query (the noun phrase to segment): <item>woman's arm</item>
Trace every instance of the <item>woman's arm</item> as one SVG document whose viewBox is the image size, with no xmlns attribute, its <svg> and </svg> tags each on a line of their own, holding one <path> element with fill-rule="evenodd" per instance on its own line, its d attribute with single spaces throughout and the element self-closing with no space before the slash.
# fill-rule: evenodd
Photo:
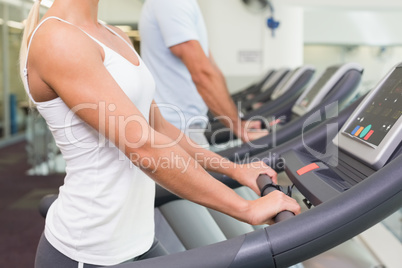
<svg viewBox="0 0 402 268">
<path fill-rule="evenodd" d="M 259 195 L 259 190 L 256 181 L 257 177 L 261 174 L 267 174 L 272 178 L 274 183 L 277 183 L 277 173 L 271 168 L 263 162 L 256 162 L 248 164 L 244 164 L 234 163 L 227 159 L 209 150 L 204 149 L 193 141 L 186 135 L 173 125 L 164 119 L 155 101 L 153 101 L 150 112 L 150 119 L 149 121 L 152 127 L 157 131 L 167 136 L 181 147 L 204 168 L 209 171 L 217 172 L 228 176 L 236 180 L 241 184 L 249 187 Z"/>
<path fill-rule="evenodd" d="M 289 210 L 299 214 L 300 208 L 294 200 L 279 192 L 274 193 L 254 201 L 244 200 L 233 191 L 212 177 L 179 145 L 174 145 L 167 147 L 159 146 L 173 141 L 169 137 L 151 128 L 136 106 L 132 103 L 103 65 L 102 50 L 89 38 L 79 30 L 74 27 L 57 22 L 53 22 L 42 26 L 35 37 L 30 55 L 29 66 L 30 82 L 39 79 L 50 86 L 76 115 L 111 141 L 136 165 L 159 184 L 167 189 L 184 198 L 219 211 L 251 224 L 257 224 L 268 223 L 279 211 Z M 157 165 L 159 160 L 168 160 L 170 166 L 166 168 Z M 32 90 L 38 93 L 38 89 L 32 86 Z"/>
</svg>

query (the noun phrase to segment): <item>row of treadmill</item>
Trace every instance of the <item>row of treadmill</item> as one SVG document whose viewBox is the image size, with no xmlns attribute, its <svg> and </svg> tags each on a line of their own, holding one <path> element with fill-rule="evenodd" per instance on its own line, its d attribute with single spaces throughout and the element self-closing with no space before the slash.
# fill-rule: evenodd
<svg viewBox="0 0 402 268">
<path fill-rule="evenodd" d="M 364 69 L 357 63 L 348 63 L 328 67 L 321 75 L 315 75 L 315 67 L 306 65 L 292 70 L 284 68 L 270 71 L 256 83 L 232 96 L 244 120 L 260 120 L 270 134 L 252 142 L 228 146 L 229 142 L 237 138 L 211 115 L 209 127 L 205 135 L 210 143 L 216 147 L 222 146 L 218 153 L 234 162 L 264 161 L 279 173 L 284 172 L 304 198 L 304 212 L 297 216 L 284 212 L 276 217 L 277 223 L 270 226 L 249 226 L 220 213 L 181 199 L 162 188 L 157 187 L 155 206 L 156 237 L 171 255 L 113 266 L 118 268 L 157 267 L 221 268 L 260 267 L 287 267 L 305 264 L 305 268 L 322 266 L 307 266 L 306 262 L 346 242 L 402 208 L 402 101 L 402 63 L 393 67 L 377 85 L 366 93 L 358 90 Z M 225 175 L 210 173 L 216 178 L 247 199 L 257 198 L 252 192 Z M 282 188 L 261 177 L 259 184 L 261 190 L 272 188 L 278 191 Z M 55 196 L 47 197 L 42 200 L 40 209 L 43 217 Z"/>
</svg>

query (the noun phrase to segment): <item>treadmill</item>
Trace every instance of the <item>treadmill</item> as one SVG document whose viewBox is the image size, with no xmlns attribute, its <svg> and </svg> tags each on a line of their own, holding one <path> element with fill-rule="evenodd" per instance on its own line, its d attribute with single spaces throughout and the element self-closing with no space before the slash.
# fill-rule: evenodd
<svg viewBox="0 0 402 268">
<path fill-rule="evenodd" d="M 317 151 L 308 147 L 297 150 L 292 150 L 282 155 L 286 164 L 286 172 L 294 184 L 313 205 L 318 205 L 338 196 L 339 194 L 350 190 L 360 183 L 384 168 L 401 154 L 402 150 L 402 63 L 391 70 L 381 82 L 373 89 L 343 126 L 337 135 L 324 151 Z M 398 167 L 397 171 L 402 172 L 402 168 Z M 399 179 L 400 186 L 402 181 Z"/>
<path fill-rule="evenodd" d="M 294 70 L 288 72 L 284 78 L 270 91 L 264 91 L 250 99 L 244 100 L 241 104 L 240 110 L 245 114 L 253 110 L 255 110 L 261 107 L 267 103 L 271 101 L 276 99 L 292 88 L 293 84 L 299 79 L 303 79 L 303 86 L 309 82 L 315 71 L 314 67 L 309 65 L 305 65 L 294 69 Z"/>
<path fill-rule="evenodd" d="M 338 104 L 348 99 L 354 92 L 360 82 L 363 70 L 361 66 L 355 63 L 347 63 L 342 65 L 335 65 L 328 68 L 317 81 L 317 82 L 303 92 L 291 109 L 282 106 L 271 112 L 270 116 L 264 115 L 262 119 L 265 121 L 265 125 L 269 126 L 271 134 L 254 141 L 220 151 L 219 154 L 231 160 L 241 161 L 245 158 L 253 156 L 283 143 L 316 126 L 317 122 L 308 123 L 317 113 L 324 112 L 329 109 L 338 109 Z"/>
<path fill-rule="evenodd" d="M 278 223 L 226 241 L 166 256 L 113 266 L 117 268 L 158 267 L 193 267 L 197 268 L 210 267 L 287 267 L 313 257 L 350 239 L 386 218 L 402 206 L 402 157 L 401 153 L 402 127 L 401 111 L 402 87 L 402 64 L 392 70 L 380 84 L 366 96 L 338 133 L 334 143 L 329 143 L 338 148 L 342 153 L 339 158 L 349 164 L 347 170 L 326 164 L 334 160 L 319 159 L 300 151 L 291 151 L 283 154 L 286 164 L 286 172 L 306 196 L 314 205 L 311 209 L 297 216 L 291 217 Z M 334 180 L 348 180 L 347 177 L 353 177 L 354 184 L 347 190 L 328 182 Z M 356 176 L 362 178 L 355 182 Z M 384 101 L 392 106 L 384 105 Z"/>
<path fill-rule="evenodd" d="M 315 68 L 309 65 L 305 65 L 295 69 L 291 72 L 274 88 L 270 94 L 266 94 L 266 92 L 260 94 L 262 98 L 257 97 L 254 99 L 257 103 L 261 100 L 267 101 L 262 106 L 246 114 L 242 119 L 246 120 L 252 116 L 261 114 L 278 106 L 291 108 L 306 86 L 311 79 L 315 72 Z M 223 143 L 229 141 L 232 137 L 231 131 L 224 126 L 220 121 L 210 123 L 205 134 L 206 137 L 210 144 L 219 143 Z M 239 103 L 239 107 L 238 107 L 242 114 L 246 113 L 242 103 Z M 267 97 L 269 95 L 270 101 L 268 101 Z M 250 102 L 250 104 L 254 102 Z"/>
<path fill-rule="evenodd" d="M 276 171 L 277 173 L 285 171 L 285 161 L 282 155 L 287 152 L 293 150 L 302 150 L 307 147 L 318 152 L 326 151 L 324 150 L 332 140 L 338 133 L 346 121 L 352 114 L 365 97 L 365 94 L 345 107 L 339 113 L 335 110 L 325 116 L 320 115 L 316 118 L 314 127 L 306 131 L 303 131 L 301 135 L 295 137 L 277 146 L 254 155 L 249 158 L 245 158 L 241 163 L 248 163 L 258 161 L 262 161 Z M 226 185 L 230 179 L 225 175 L 213 172 L 209 172 L 213 177 L 221 181 L 225 181 Z"/>
<path fill-rule="evenodd" d="M 335 186 L 327 183 L 328 178 L 339 179 L 339 172 L 319 172 L 333 169 L 321 167 L 309 170 L 304 167 L 313 163 L 328 163 L 322 159 L 313 159 L 311 155 L 308 162 L 300 151 L 291 151 L 282 154 L 286 163 L 286 171 L 288 175 L 297 174 L 299 181 L 309 181 L 301 179 L 310 177 L 320 185 L 327 185 L 323 187 L 316 187 L 305 193 L 312 202 L 316 197 L 321 198 L 311 209 L 297 216 L 290 217 L 278 223 L 222 242 L 165 256 L 112 266 L 118 268 L 184 267 L 199 268 L 209 267 L 214 268 L 229 267 L 233 268 L 248 267 L 287 267 L 313 257 L 338 245 L 361 233 L 390 215 L 402 206 L 402 163 L 401 146 L 402 134 L 401 103 L 397 101 L 402 98 L 402 63 L 392 70 L 383 81 L 364 98 L 337 135 L 339 140 L 331 144 L 344 152 L 348 159 L 359 166 L 349 165 L 356 171 L 372 170 L 367 176 L 345 191 L 340 189 L 334 193 Z M 157 192 L 156 207 L 169 202 L 173 195 L 159 188 Z M 316 129 L 308 132 L 309 140 L 314 140 L 315 136 L 327 136 Z M 380 120 L 382 124 L 375 124 L 382 115 L 390 119 L 390 124 L 383 129 L 384 120 Z M 383 106 L 385 98 L 388 105 L 394 103 L 393 111 L 386 115 L 385 109 L 389 106 Z M 295 163 L 290 157 L 295 153 L 302 156 Z M 273 187 L 269 184 L 259 185 L 261 190 Z M 341 112 L 342 116 L 347 109 L 355 108 L 353 104 Z M 326 197 L 321 195 L 323 190 L 330 194 Z M 382 110 L 376 114 L 373 113 L 382 105 Z M 298 172 L 301 168 L 305 172 L 299 176 Z M 231 186 L 233 181 L 222 181 Z M 372 121 L 368 115 L 375 115 Z M 362 116 L 366 119 L 362 125 Z M 325 184 L 319 183 L 324 180 Z M 359 126 L 358 131 L 354 131 Z"/>
<path fill-rule="evenodd" d="M 262 93 L 271 94 L 272 92 L 278 85 L 288 74 L 291 70 L 287 68 L 282 68 L 275 71 L 270 71 L 264 79 L 259 83 L 255 86 L 251 86 L 251 88 L 247 91 L 253 91 L 251 92 L 240 93 L 233 97 L 232 98 L 236 105 L 237 104 L 250 98 L 254 98 L 254 96 Z M 208 111 L 207 115 L 210 122 L 216 121 L 215 117 L 211 111 Z"/>
<path fill-rule="evenodd" d="M 247 113 L 244 119 L 249 120 L 262 115 L 267 117 L 273 116 L 278 117 L 285 115 L 287 120 L 289 120 L 294 112 L 292 111 L 293 107 L 301 105 L 306 94 L 309 94 L 310 101 L 304 104 L 309 106 L 311 110 L 318 105 L 322 99 L 332 92 L 338 83 L 343 83 L 343 78 L 350 82 L 353 80 L 354 75 L 349 75 L 355 71 L 360 72 L 360 77 L 364 69 L 359 64 L 353 63 L 342 64 L 329 66 L 316 80 L 305 89 L 299 92 L 300 94 L 285 95 L 286 99 L 282 98 L 278 105 L 266 105 L 256 110 Z M 300 116 L 304 113 L 297 113 L 296 116 Z"/>
<path fill-rule="evenodd" d="M 251 99 L 258 95 L 262 93 L 269 94 L 273 93 L 272 92 L 283 79 L 285 79 L 288 74 L 289 74 L 290 70 L 289 68 L 281 68 L 272 73 L 269 78 L 265 80 L 265 82 L 261 84 L 260 89 L 256 92 L 241 96 L 244 98 L 236 98 L 235 102 L 236 101 L 243 101 L 249 99 Z"/>
<path fill-rule="evenodd" d="M 261 91 L 262 88 L 266 81 L 274 74 L 275 70 L 273 69 L 269 69 L 257 82 L 240 91 L 235 93 L 231 95 L 232 99 L 235 101 L 239 99 L 244 99 L 249 94 L 256 94 Z"/>
</svg>

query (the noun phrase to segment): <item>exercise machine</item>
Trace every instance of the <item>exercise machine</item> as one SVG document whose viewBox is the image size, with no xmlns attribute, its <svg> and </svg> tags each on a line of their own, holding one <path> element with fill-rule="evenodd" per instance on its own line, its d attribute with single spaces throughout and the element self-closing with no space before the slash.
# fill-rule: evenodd
<svg viewBox="0 0 402 268">
<path fill-rule="evenodd" d="M 231 95 L 232 99 L 235 101 L 239 99 L 243 99 L 247 98 L 248 95 L 257 94 L 261 91 L 264 85 L 267 81 L 275 72 L 275 70 L 273 69 L 269 69 L 257 82 L 252 84 L 244 89 L 237 92 Z"/>
<path fill-rule="evenodd" d="M 336 65 L 329 67 L 315 83 L 299 97 L 294 106 L 290 109 L 287 107 L 278 107 L 275 111 L 271 111 L 271 115 L 264 118 L 270 118 L 266 124 L 270 127 L 271 134 L 249 143 L 246 143 L 220 151 L 219 154 L 231 160 L 242 160 L 247 157 L 251 157 L 262 152 L 281 144 L 297 136 L 301 135 L 302 131 L 306 131 L 317 125 L 317 122 L 308 123 L 310 118 L 320 111 L 325 114 L 327 109 L 339 109 L 338 104 L 343 102 L 349 98 L 355 91 L 360 82 L 363 70 L 361 66 L 355 63 L 347 63 L 342 65 Z"/>
<path fill-rule="evenodd" d="M 255 116 L 259 116 L 279 106 L 282 107 L 288 107 L 289 111 L 293 105 L 311 79 L 315 72 L 315 68 L 309 65 L 305 65 L 297 68 L 288 74 L 288 77 L 283 79 L 271 92 L 266 91 L 262 93 L 257 97 L 250 101 L 239 103 L 239 109 L 243 115 L 243 119 L 247 120 Z M 206 137 L 210 144 L 213 144 L 227 142 L 231 137 L 231 131 L 224 129 L 225 127 L 220 121 L 210 123 L 205 134 Z M 250 107 L 254 104 L 257 105 L 261 104 L 263 105 L 247 113 L 247 109 L 244 107 Z M 243 103 L 247 103 L 244 106 Z"/>
<path fill-rule="evenodd" d="M 342 152 L 338 160 L 348 164 L 332 165 L 336 158 L 333 154 L 319 158 L 310 153 L 293 150 L 283 154 L 286 164 L 286 172 L 314 206 L 309 210 L 297 216 L 290 217 L 281 222 L 232 239 L 211 245 L 152 259 L 114 266 L 119 268 L 152 267 L 235 267 L 287 267 L 312 257 L 338 245 L 364 231 L 402 207 L 402 175 L 401 168 L 402 160 L 401 151 L 402 125 L 400 100 L 402 96 L 402 64 L 395 68 L 367 95 L 341 129 L 332 145 Z M 350 178 L 354 182 L 347 189 L 332 181 L 349 181 Z M 268 181 L 268 187 L 277 187 Z M 390 121 L 387 125 L 383 117 Z M 385 102 L 393 106 L 383 105 Z"/>
<path fill-rule="evenodd" d="M 313 205 L 309 210 L 299 215 L 290 217 L 276 224 L 221 242 L 165 256 L 113 266 L 117 268 L 158 267 L 287 267 L 315 256 L 346 241 L 364 231 L 402 207 L 402 174 L 401 170 L 402 158 L 401 153 L 402 125 L 400 100 L 402 96 L 402 64 L 394 68 L 360 103 L 338 133 L 334 142 L 320 142 L 320 147 L 324 144 L 333 146 L 339 150 L 339 160 L 348 164 L 332 165 L 337 158 L 334 153 L 318 156 L 307 148 L 294 149 L 281 154 L 286 164 L 286 172 L 299 189 Z M 162 206 L 177 198 L 165 190 L 158 188 L 156 206 Z M 347 190 L 331 180 L 347 181 L 352 178 L 354 182 Z M 315 128 L 308 132 L 312 141 L 315 135 L 326 136 Z M 271 187 L 280 188 L 268 181 L 260 184 L 261 190 Z M 315 180 L 316 186 L 305 190 L 303 185 Z M 222 182 L 232 187 L 237 187 L 228 178 Z M 350 106 L 340 113 L 345 111 L 354 107 Z M 296 179 L 292 179 L 293 174 Z"/>
</svg>

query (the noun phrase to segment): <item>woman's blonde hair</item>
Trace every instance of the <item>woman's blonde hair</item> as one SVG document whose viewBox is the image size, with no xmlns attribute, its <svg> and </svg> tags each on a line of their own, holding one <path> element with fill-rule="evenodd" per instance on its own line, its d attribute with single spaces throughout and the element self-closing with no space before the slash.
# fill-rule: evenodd
<svg viewBox="0 0 402 268">
<path fill-rule="evenodd" d="M 29 39 L 32 33 L 38 25 L 39 21 L 40 14 L 39 13 L 41 4 L 41 0 L 35 0 L 35 1 L 29 13 L 28 17 L 25 22 L 25 26 L 21 45 L 19 58 L 20 62 L 20 74 L 22 79 L 24 80 L 24 71 L 26 64 L 27 55 L 28 49 L 28 45 Z"/>
</svg>

